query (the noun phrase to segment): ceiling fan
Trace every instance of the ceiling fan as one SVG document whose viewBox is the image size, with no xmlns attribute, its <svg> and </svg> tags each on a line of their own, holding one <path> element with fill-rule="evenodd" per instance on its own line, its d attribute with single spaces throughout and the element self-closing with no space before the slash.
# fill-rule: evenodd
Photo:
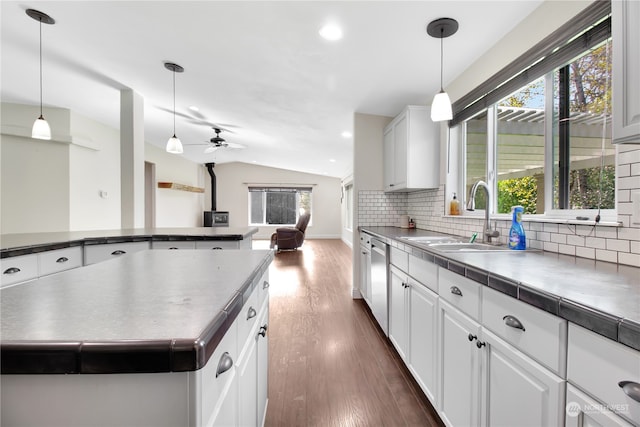
<svg viewBox="0 0 640 427">
<path fill-rule="evenodd" d="M 211 153 L 220 148 L 226 148 L 241 149 L 246 148 L 244 145 L 232 142 L 228 142 L 220 136 L 222 129 L 218 127 L 213 127 L 216 135 L 210 139 L 208 143 L 204 144 L 185 144 L 188 145 L 209 145 L 204 151 L 204 153 Z"/>
</svg>

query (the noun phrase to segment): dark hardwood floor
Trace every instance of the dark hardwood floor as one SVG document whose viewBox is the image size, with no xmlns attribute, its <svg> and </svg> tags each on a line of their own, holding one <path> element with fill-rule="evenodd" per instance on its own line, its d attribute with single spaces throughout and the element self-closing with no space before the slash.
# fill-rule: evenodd
<svg viewBox="0 0 640 427">
<path fill-rule="evenodd" d="M 269 368 L 269 400 L 265 426 L 442 426 L 426 398 L 408 372 L 390 343 L 375 323 L 364 301 L 351 299 L 352 266 L 350 248 L 339 240 L 307 240 L 299 251 L 278 253 L 270 269 Z"/>
</svg>

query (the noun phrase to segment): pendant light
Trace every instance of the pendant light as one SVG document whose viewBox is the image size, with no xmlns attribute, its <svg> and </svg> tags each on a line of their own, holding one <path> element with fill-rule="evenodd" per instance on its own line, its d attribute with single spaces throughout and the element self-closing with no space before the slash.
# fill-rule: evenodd
<svg viewBox="0 0 640 427">
<path fill-rule="evenodd" d="M 182 144 L 180 140 L 176 135 L 175 128 L 175 119 L 176 115 L 175 108 L 175 73 L 182 73 L 184 70 L 184 68 L 177 64 L 168 62 L 164 64 L 165 68 L 173 72 L 173 135 L 168 141 L 166 145 L 166 151 L 170 153 L 177 154 L 183 153 L 183 148 Z"/>
<path fill-rule="evenodd" d="M 43 114 L 42 87 L 42 23 L 53 25 L 56 21 L 45 13 L 32 9 L 27 9 L 26 12 L 27 15 L 40 23 L 39 40 L 39 54 L 40 76 L 39 82 L 40 84 L 40 116 L 35 121 L 32 128 L 32 138 L 47 140 L 51 140 L 51 130 L 48 122 L 44 119 Z"/>
<path fill-rule="evenodd" d="M 443 88 L 443 39 L 456 33 L 458 29 L 458 22 L 451 18 L 440 18 L 429 23 L 427 27 L 427 33 L 432 37 L 441 39 L 441 68 L 440 79 L 441 87 L 440 92 L 436 94 L 433 100 L 431 108 L 431 118 L 434 122 L 452 120 L 452 108 L 450 98 Z"/>
</svg>

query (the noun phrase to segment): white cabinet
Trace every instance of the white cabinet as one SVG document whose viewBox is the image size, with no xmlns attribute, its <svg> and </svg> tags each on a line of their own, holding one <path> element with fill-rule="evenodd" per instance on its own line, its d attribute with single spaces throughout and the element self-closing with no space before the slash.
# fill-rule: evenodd
<svg viewBox="0 0 640 427">
<path fill-rule="evenodd" d="M 591 396 L 603 408 L 610 408 L 621 417 L 635 424 L 640 425 L 640 368 L 640 352 L 620 343 L 615 342 L 574 324 L 570 324 L 568 338 L 567 378 L 569 383 Z"/>
<path fill-rule="evenodd" d="M 439 302 L 439 358 L 440 362 L 439 377 L 440 387 L 438 409 L 443 422 L 448 426 L 480 426 L 480 404 L 481 352 L 477 347 L 477 338 L 480 334 L 480 324 L 467 316 L 441 298 Z"/>
<path fill-rule="evenodd" d="M 408 360 L 407 359 L 408 339 L 409 293 L 408 291 L 409 287 L 407 274 L 392 265 L 390 268 L 389 299 L 389 338 L 404 361 Z"/>
<path fill-rule="evenodd" d="M 113 243 L 90 245 L 84 245 L 84 261 L 85 265 L 88 265 L 104 261 L 140 251 L 150 249 L 149 241 L 143 241 L 139 242 L 131 242 Z"/>
<path fill-rule="evenodd" d="M 438 343 L 437 336 L 438 330 L 437 325 L 438 313 L 437 308 L 438 296 L 421 283 L 409 278 L 410 293 L 409 300 L 409 368 L 423 391 L 435 406 L 437 399 L 437 347 Z"/>
<path fill-rule="evenodd" d="M 385 191 L 411 191 L 430 188 L 439 188 L 439 125 L 430 120 L 428 108 L 424 106 L 407 106 L 384 130 L 383 144 L 384 164 L 383 170 Z"/>
<path fill-rule="evenodd" d="M 268 332 L 269 314 L 268 303 L 263 311 L 258 322 L 257 363 L 257 413 L 258 419 L 257 426 L 263 426 L 266 415 L 268 400 L 268 367 L 269 363 L 268 350 L 269 345 Z"/>
<path fill-rule="evenodd" d="M 0 261 L 1 281 L 1 287 L 12 285 L 24 282 L 48 275 L 68 270 L 79 267 L 83 265 L 83 257 L 82 246 L 71 247 L 43 252 L 36 254 L 31 254 L 13 257 L 5 258 Z"/>
<path fill-rule="evenodd" d="M 25 255 L 0 259 L 0 270 L 2 271 L 1 282 L 1 286 L 3 287 L 34 279 L 38 277 L 38 254 L 31 254 L 29 255 Z"/>
<path fill-rule="evenodd" d="M 243 239 L 245 240 L 222 241 L 218 240 L 210 241 L 196 241 L 196 249 L 213 249 L 215 250 L 220 249 L 224 250 L 229 249 L 245 249 L 243 248 L 251 249 L 251 240 Z M 247 242 L 249 242 L 249 246 L 247 248 Z"/>
<path fill-rule="evenodd" d="M 640 3 L 636 0 L 612 0 L 613 70 L 613 143 L 640 143 L 640 25 Z"/>
<path fill-rule="evenodd" d="M 166 249 L 170 250 L 191 249 L 195 249 L 196 245 L 196 241 L 188 241 L 184 240 L 182 241 L 152 241 L 151 245 L 153 249 Z"/>
<path fill-rule="evenodd" d="M 361 295 L 368 305 L 371 307 L 371 250 L 370 235 L 364 233 L 360 233 L 360 245 L 359 262 L 360 284 L 359 288 Z"/>
<path fill-rule="evenodd" d="M 632 425 L 621 418 L 608 409 L 604 408 L 602 404 L 593 399 L 570 384 L 567 384 L 566 407 L 566 412 L 565 427 L 632 427 Z"/>
<path fill-rule="evenodd" d="M 44 276 L 80 267 L 83 265 L 83 252 L 81 246 L 76 246 L 74 247 L 60 249 L 43 252 L 38 254 L 39 260 L 39 276 Z"/>
<path fill-rule="evenodd" d="M 481 337 L 477 341 L 485 358 L 481 374 L 486 385 L 481 390 L 482 423 L 487 426 L 560 426 L 564 423 L 565 381 L 495 335 L 483 328 Z M 545 346 L 542 341 L 539 346 Z"/>
</svg>

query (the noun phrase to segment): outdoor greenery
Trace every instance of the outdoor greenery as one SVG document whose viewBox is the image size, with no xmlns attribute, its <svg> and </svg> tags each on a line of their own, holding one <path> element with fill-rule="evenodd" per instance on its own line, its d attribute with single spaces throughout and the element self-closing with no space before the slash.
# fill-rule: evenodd
<svg viewBox="0 0 640 427">
<path fill-rule="evenodd" d="M 532 176 L 527 176 L 521 178 L 509 179 L 498 181 L 498 213 L 510 213 L 512 206 L 520 205 L 524 207 L 524 213 L 531 214 L 536 214 L 537 192 L 537 185 L 536 178 Z"/>
</svg>

